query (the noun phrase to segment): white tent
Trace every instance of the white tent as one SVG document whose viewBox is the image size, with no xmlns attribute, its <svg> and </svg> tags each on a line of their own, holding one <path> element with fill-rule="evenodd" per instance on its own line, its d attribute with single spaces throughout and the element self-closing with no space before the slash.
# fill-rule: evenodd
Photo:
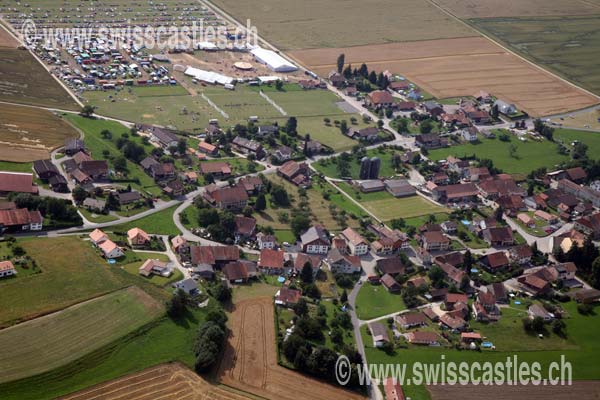
<svg viewBox="0 0 600 400">
<path fill-rule="evenodd" d="M 192 77 L 200 81 L 201 81 L 213 84 L 217 83 L 222 85 L 231 84 L 234 82 L 234 78 L 222 75 L 218 73 L 203 70 L 192 67 L 188 67 L 185 71 L 184 74 Z"/>
<path fill-rule="evenodd" d="M 267 65 L 271 70 L 278 72 L 292 72 L 298 69 L 295 65 L 289 62 L 284 58 L 278 54 L 270 50 L 265 49 L 257 47 L 253 49 L 252 48 L 251 52 L 257 61 Z"/>
</svg>

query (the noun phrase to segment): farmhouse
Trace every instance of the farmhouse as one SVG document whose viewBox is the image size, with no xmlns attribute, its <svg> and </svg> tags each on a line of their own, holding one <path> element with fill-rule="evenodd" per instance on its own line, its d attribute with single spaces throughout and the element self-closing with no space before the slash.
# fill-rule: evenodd
<svg viewBox="0 0 600 400">
<path fill-rule="evenodd" d="M 217 179 L 228 178 L 232 173 L 230 165 L 226 162 L 222 162 L 204 162 L 200 163 L 199 168 L 200 172 L 204 175 L 208 175 L 209 174 L 213 175 Z"/>
<path fill-rule="evenodd" d="M 128 192 L 117 192 L 117 194 L 116 195 L 120 205 L 126 205 L 134 203 L 142 199 L 142 197 L 140 193 L 136 191 L 130 191 Z"/>
<path fill-rule="evenodd" d="M 300 238 L 302 247 L 302 251 L 309 254 L 327 254 L 331 246 L 328 233 L 321 225 L 316 225 L 309 228 L 306 232 L 302 234 Z"/>
<path fill-rule="evenodd" d="M 257 272 L 256 265 L 251 262 L 242 260 L 240 261 L 230 262 L 223 267 L 222 271 L 226 278 L 230 283 L 242 283 L 246 282 L 250 279 L 257 276 Z"/>
<path fill-rule="evenodd" d="M 390 341 L 386 326 L 379 322 L 373 322 L 368 324 L 369 329 L 372 337 L 373 342 L 373 346 L 377 347 L 381 347 L 385 344 L 390 342 Z"/>
<path fill-rule="evenodd" d="M 281 250 L 263 249 L 260 253 L 258 262 L 257 266 L 261 272 L 269 275 L 280 274 L 278 275 L 288 274 L 291 270 L 291 263 L 286 260 L 285 252 Z"/>
<path fill-rule="evenodd" d="M 390 258 L 383 258 L 376 261 L 376 266 L 377 270 L 379 270 L 381 274 L 388 274 L 394 276 L 399 275 L 403 275 L 406 271 L 406 267 L 402 261 L 401 257 L 392 257 Z"/>
<path fill-rule="evenodd" d="M 236 136 L 232 142 L 232 147 L 236 150 L 246 155 L 250 154 L 254 154 L 257 160 L 259 160 L 265 157 L 265 152 L 262 146 L 259 142 L 252 140 L 247 139 L 240 136 Z"/>
<path fill-rule="evenodd" d="M 179 141 L 179 137 L 171 130 L 155 126 L 149 125 L 138 125 L 137 127 L 140 132 L 150 135 L 150 140 L 165 149 L 168 149 L 177 145 Z"/>
<path fill-rule="evenodd" d="M 600 213 L 589 216 L 583 217 L 575 221 L 575 225 L 574 228 L 579 231 L 586 235 L 590 236 L 595 240 L 600 239 Z"/>
<path fill-rule="evenodd" d="M 191 263 L 196 266 L 202 266 L 206 265 L 210 266 L 221 267 L 230 262 L 237 261 L 240 259 L 240 254 L 238 246 L 190 246 Z"/>
<path fill-rule="evenodd" d="M 253 236 L 255 232 L 256 228 L 256 221 L 254 218 L 237 215 L 235 218 L 235 238 L 236 242 L 242 241 L 247 239 Z"/>
<path fill-rule="evenodd" d="M 348 274 L 359 273 L 362 268 L 360 257 L 347 255 L 339 251 L 339 249 L 334 248 L 329 252 L 325 261 L 328 265 L 330 269 L 333 273 L 343 273 Z"/>
<path fill-rule="evenodd" d="M 198 145 L 198 150 L 203 153 L 209 155 L 214 156 L 218 154 L 218 148 L 215 146 L 211 144 L 204 141 L 200 141 Z"/>
<path fill-rule="evenodd" d="M 57 192 L 64 193 L 69 191 L 67 179 L 62 175 L 60 174 L 53 176 L 49 178 L 48 183 L 52 189 L 53 191 Z"/>
<path fill-rule="evenodd" d="M 284 286 L 276 292 L 275 297 L 275 304 L 280 305 L 286 307 L 291 307 L 298 303 L 302 296 L 301 292 L 300 290 L 292 289 L 286 286 Z"/>
<path fill-rule="evenodd" d="M 183 195 L 185 191 L 185 187 L 183 183 L 179 180 L 172 180 L 167 183 L 162 189 L 162 191 L 172 198 L 178 197 Z"/>
<path fill-rule="evenodd" d="M 427 320 L 425 314 L 418 312 L 414 312 L 408 313 L 401 314 L 395 317 L 395 322 L 403 329 L 407 329 L 422 326 L 427 324 Z"/>
<path fill-rule="evenodd" d="M 16 275 L 17 273 L 16 269 L 13 264 L 12 262 L 7 260 L 8 261 L 0 261 L 0 278 L 2 278 Z"/>
<path fill-rule="evenodd" d="M 450 239 L 438 231 L 429 231 L 421 234 L 421 245 L 423 249 L 429 252 L 434 251 L 444 251 L 449 249 L 450 245 Z"/>
<path fill-rule="evenodd" d="M 22 209 L 0 210 L 0 235 L 9 232 L 34 231 L 42 230 L 43 226 L 43 218 L 39 210 L 30 211 L 30 210 L 24 208 Z"/>
<path fill-rule="evenodd" d="M 435 201 L 457 203 L 475 201 L 478 194 L 478 188 L 472 183 L 465 183 L 463 184 L 458 184 L 435 187 L 432 192 L 432 196 Z"/>
<path fill-rule="evenodd" d="M 313 277 L 315 277 L 320 269 L 322 262 L 321 258 L 317 255 L 310 255 L 302 253 L 298 253 L 294 261 L 294 270 L 299 273 L 301 272 L 303 268 L 306 263 L 310 264 L 313 272 Z"/>
<path fill-rule="evenodd" d="M 512 246 L 514 243 L 514 239 L 512 231 L 510 227 L 496 227 L 494 228 L 489 228 L 482 231 L 482 235 L 484 240 L 491 246 L 496 247 L 501 247 Z"/>
<path fill-rule="evenodd" d="M 394 102 L 393 96 L 387 91 L 380 90 L 376 90 L 368 94 L 365 100 L 366 105 L 371 107 L 378 108 L 387 108 L 392 106 Z"/>
<path fill-rule="evenodd" d="M 299 163 L 295 161 L 291 160 L 285 163 L 277 169 L 277 174 L 282 177 L 291 182 L 297 186 L 308 186 L 310 183 L 310 171 L 306 163 Z"/>
<path fill-rule="evenodd" d="M 444 147 L 448 147 L 449 145 L 448 139 L 437 134 L 431 133 L 426 134 L 420 134 L 415 137 L 415 145 L 420 148 L 423 148 L 429 150 L 436 149 Z"/>
<path fill-rule="evenodd" d="M 409 343 L 413 344 L 435 346 L 440 346 L 440 339 L 439 335 L 434 332 L 424 331 L 419 331 L 417 332 L 409 332 L 406 336 Z"/>
<path fill-rule="evenodd" d="M 401 290 L 402 288 L 400 284 L 390 275 L 386 274 L 381 277 L 380 281 L 383 286 L 390 292 L 397 292 Z"/>
<path fill-rule="evenodd" d="M 38 187 L 33 182 L 33 174 L 29 173 L 22 173 L 14 172 L 0 171 L 0 196 L 4 197 L 10 193 L 18 192 L 19 193 L 25 193 L 38 194 Z"/>
<path fill-rule="evenodd" d="M 33 166 L 34 170 L 40 179 L 47 181 L 52 177 L 60 174 L 56 166 L 49 160 L 38 160 L 34 161 Z"/>
<path fill-rule="evenodd" d="M 488 270 L 494 273 L 499 270 L 506 268 L 510 265 L 510 261 L 504 252 L 497 252 L 491 253 L 486 255 L 480 259 L 481 264 Z"/>
<path fill-rule="evenodd" d="M 214 186 L 206 188 L 206 192 L 204 196 L 207 201 L 214 206 L 226 210 L 240 210 L 245 207 L 249 198 L 247 192 L 242 186 L 236 185 L 236 186 L 221 188 Z"/>
<path fill-rule="evenodd" d="M 83 140 L 76 138 L 68 138 L 65 140 L 65 144 L 64 151 L 67 156 L 72 156 L 77 153 L 81 151 L 85 151 L 85 145 Z"/>
<path fill-rule="evenodd" d="M 368 253 L 369 247 L 369 243 L 357 232 L 353 229 L 349 227 L 342 231 L 340 235 L 345 240 L 350 251 L 350 255 L 360 256 Z"/>
</svg>

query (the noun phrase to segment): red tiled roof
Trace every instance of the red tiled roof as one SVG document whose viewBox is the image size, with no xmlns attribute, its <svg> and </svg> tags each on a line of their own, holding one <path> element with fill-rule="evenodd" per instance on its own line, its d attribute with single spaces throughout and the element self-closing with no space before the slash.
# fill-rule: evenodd
<svg viewBox="0 0 600 400">
<path fill-rule="evenodd" d="M 284 251 L 268 249 L 263 249 L 260 253 L 258 265 L 261 268 L 279 269 L 283 269 L 285 260 L 285 253 Z"/>
<path fill-rule="evenodd" d="M 33 223 L 39 223 L 43 221 L 43 219 L 39 211 L 30 211 L 26 209 L 17 209 L 15 210 L 0 210 L 0 224 L 4 225 L 5 227 L 27 225 Z"/>
<path fill-rule="evenodd" d="M 29 173 L 5 172 L 0 172 L 0 192 L 11 192 L 34 193 L 38 193 L 38 188 L 33 183 L 33 174 Z"/>
</svg>

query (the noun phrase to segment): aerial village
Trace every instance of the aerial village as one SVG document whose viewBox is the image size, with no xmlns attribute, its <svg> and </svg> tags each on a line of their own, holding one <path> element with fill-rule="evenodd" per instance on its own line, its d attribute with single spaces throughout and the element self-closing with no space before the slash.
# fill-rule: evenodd
<svg viewBox="0 0 600 400">
<path fill-rule="evenodd" d="M 236 389 L 238 394 L 274 398 L 281 383 L 303 374 L 293 386 L 301 398 L 363 398 L 376 390 L 385 399 L 422 398 L 387 379 L 379 388 L 340 388 L 322 368 L 328 355 L 347 354 L 354 364 L 399 360 L 405 352 L 417 356 L 423 350 L 455 353 L 478 352 L 483 360 L 499 352 L 568 349 L 573 329 L 569 321 L 594 314 L 594 305 L 600 298 L 600 170 L 595 150 L 576 138 L 561 139 L 562 125 L 484 88 L 467 95 L 439 99 L 398 71 L 371 69 L 368 63 L 350 64 L 340 52 L 335 66 L 318 72 L 266 43 L 251 45 L 219 8 L 197 1 L 116 3 L 69 0 L 59 7 L 11 2 L 0 6 L 9 36 L 20 29 L 24 15 L 37 23 L 37 29 L 102 23 L 118 29 L 128 21 L 144 25 L 157 18 L 165 25 L 182 25 L 203 19 L 204 28 L 223 28 L 229 43 L 223 48 L 208 40 L 160 51 L 137 46 L 126 36 L 97 35 L 74 43 L 58 36 L 52 46 L 36 35 L 18 43 L 18 50 L 37 59 L 68 105 L 48 105 L 42 111 L 56 119 L 49 128 L 66 134 L 50 144 L 31 145 L 8 136 L 6 146 L 16 152 L 43 151 L 44 158 L 0 161 L 0 291 L 21 300 L 29 282 L 44 296 L 0 317 L 0 328 L 9 327 L 101 298 L 113 292 L 140 290 L 131 301 L 152 303 L 160 312 L 145 323 L 167 324 L 162 317 L 197 327 L 213 323 L 222 334 L 221 340 L 199 336 L 185 353 L 124 371 L 130 373 L 176 359 L 202 375 L 210 370 L 224 386 Z M 0 384 L 66 367 L 50 355 L 47 369 L 27 362 Z M 254 354 L 246 346 L 265 347 L 265 373 L 256 379 L 243 368 Z M 225 399 L 222 389 L 193 374 L 215 397 Z M 66 262 L 72 257 L 83 265 L 63 270 L 50 251 Z M 59 275 L 77 276 L 72 293 L 57 295 L 70 287 Z M 76 390 L 120 376 L 106 375 L 106 379 L 74 384 Z M 77 353 L 84 361 L 92 351 L 110 351 L 91 347 Z M 145 335 L 121 328 L 117 337 Z M 55 395 L 66 395 L 74 390 L 56 389 Z M 72 398 L 93 398 L 85 391 Z M 127 322 L 141 330 L 146 324 Z"/>
</svg>

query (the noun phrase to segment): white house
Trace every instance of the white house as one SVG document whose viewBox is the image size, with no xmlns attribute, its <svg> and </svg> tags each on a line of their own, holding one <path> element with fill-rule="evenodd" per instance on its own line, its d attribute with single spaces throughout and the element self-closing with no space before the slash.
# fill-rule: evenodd
<svg viewBox="0 0 600 400">
<path fill-rule="evenodd" d="M 17 273 L 16 269 L 11 261 L 3 261 L 1 262 L 0 263 L 0 278 L 16 275 Z"/>
<path fill-rule="evenodd" d="M 346 242 L 350 251 L 350 255 L 361 256 L 367 254 L 369 250 L 369 243 L 357 232 L 350 227 L 341 232 L 341 236 Z"/>
<path fill-rule="evenodd" d="M 108 239 L 98 245 L 98 248 L 102 251 L 105 258 L 108 259 L 113 259 L 118 258 L 124 256 L 123 250 L 115 243 Z"/>
<path fill-rule="evenodd" d="M 469 142 L 473 142 L 478 140 L 477 134 L 478 132 L 477 128 L 473 126 L 469 126 L 471 127 L 466 128 L 461 131 L 461 135 L 463 139 Z"/>
<path fill-rule="evenodd" d="M 256 235 L 256 236 L 258 248 L 261 250 L 266 249 L 275 249 L 277 245 L 276 239 L 275 236 L 265 234 L 261 232 Z"/>
</svg>

